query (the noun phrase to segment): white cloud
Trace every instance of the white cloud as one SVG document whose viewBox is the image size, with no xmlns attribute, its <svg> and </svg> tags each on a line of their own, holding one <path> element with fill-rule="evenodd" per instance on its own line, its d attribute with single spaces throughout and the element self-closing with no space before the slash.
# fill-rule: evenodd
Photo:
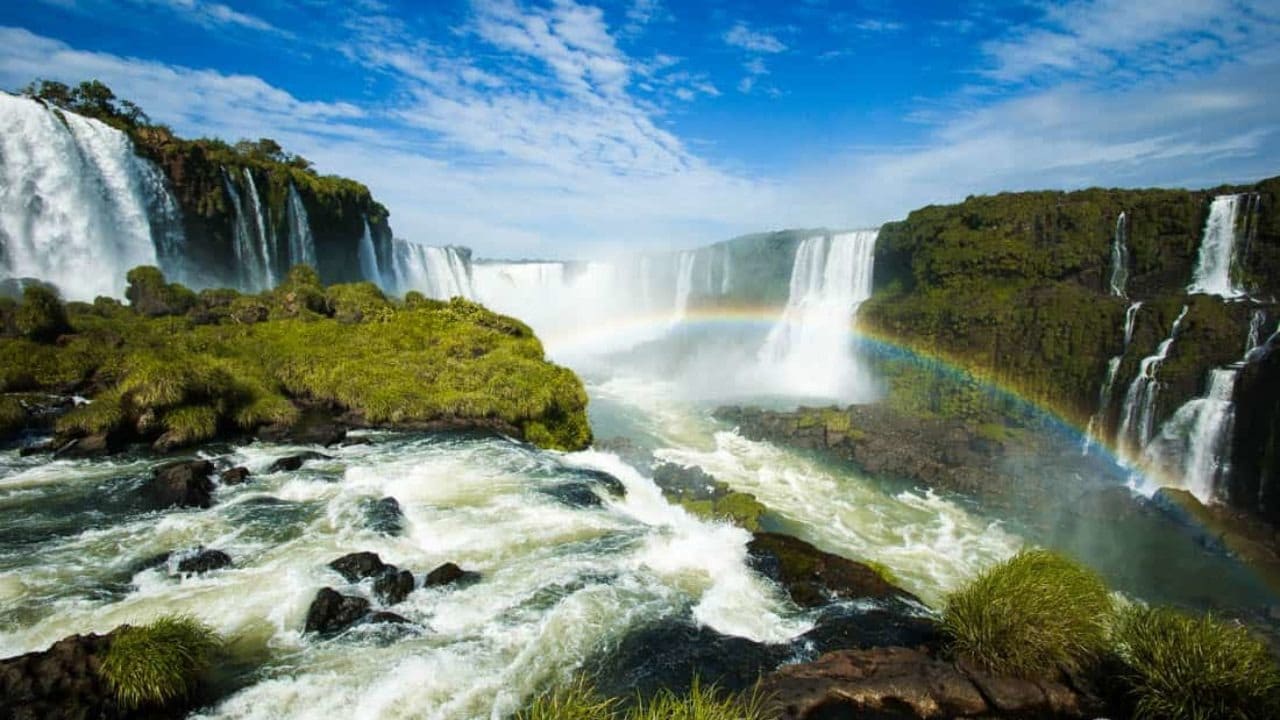
<svg viewBox="0 0 1280 720">
<path fill-rule="evenodd" d="M 723 40 L 728 44 L 751 52 L 766 53 L 779 53 L 786 50 L 787 46 L 775 36 L 768 33 L 752 30 L 743 22 L 738 22 L 731 29 L 724 33 Z"/>
</svg>

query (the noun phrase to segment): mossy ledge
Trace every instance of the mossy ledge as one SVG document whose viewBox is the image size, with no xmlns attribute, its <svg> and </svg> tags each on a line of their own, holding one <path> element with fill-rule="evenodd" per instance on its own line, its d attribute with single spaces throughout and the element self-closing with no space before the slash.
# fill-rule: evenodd
<svg viewBox="0 0 1280 720">
<path fill-rule="evenodd" d="M 290 427 L 319 411 L 347 426 L 426 430 L 483 429 L 504 433 L 545 448 L 576 451 L 590 444 L 585 389 L 573 372 L 545 361 L 541 344 L 525 324 L 459 298 L 441 303 L 411 292 L 403 301 L 391 300 L 370 282 L 322 286 L 313 269 L 298 265 L 278 288 L 254 296 L 227 290 L 192 291 L 167 281 L 156 268 L 142 267 L 129 272 L 128 306 L 103 297 L 92 303 L 51 304 L 47 287 L 29 289 L 22 305 L 0 306 L 11 317 L 32 302 L 63 310 L 68 325 L 58 337 L 22 332 L 10 317 L 0 317 L 0 393 L 35 391 L 84 395 L 92 400 L 58 419 L 56 444 L 93 436 L 110 449 L 144 441 L 161 451 L 272 427 Z"/>
</svg>

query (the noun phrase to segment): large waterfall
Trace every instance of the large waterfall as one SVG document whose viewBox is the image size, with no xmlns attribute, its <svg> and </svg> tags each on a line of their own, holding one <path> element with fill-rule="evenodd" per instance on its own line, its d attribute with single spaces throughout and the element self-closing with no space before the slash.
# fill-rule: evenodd
<svg viewBox="0 0 1280 720">
<path fill-rule="evenodd" d="M 137 265 L 175 262 L 181 255 L 181 225 L 176 204 L 159 169 L 136 155 L 127 135 L 98 121 L 50 109 L 36 101 L 0 93 L 0 276 L 39 278 L 56 284 L 68 299 L 89 300 L 98 295 L 121 296 L 127 270 Z M 175 273 L 180 268 L 169 266 L 164 269 Z"/>
<path fill-rule="evenodd" d="M 1121 413 L 1121 424 L 1116 436 L 1118 447 L 1125 458 L 1137 459 L 1152 435 L 1156 401 L 1159 389 L 1158 372 L 1178 334 L 1179 328 L 1189 309 L 1185 305 L 1173 323 L 1169 335 L 1158 345 L 1154 354 L 1143 359 L 1140 363 L 1138 372 L 1127 391 Z"/>
<path fill-rule="evenodd" d="M 869 387 L 868 379 L 862 376 L 850 348 L 852 323 L 858 306 L 871 296 L 874 249 L 878 231 L 867 230 L 805 239 L 797 251 L 791 277 L 789 298 L 782 317 L 770 332 L 758 356 L 767 373 L 774 375 L 783 387 L 793 394 L 828 397 L 844 397 Z"/>
<path fill-rule="evenodd" d="M 396 290 L 400 293 L 416 290 L 436 299 L 448 299 L 454 297 L 474 299 L 468 250 L 450 246 L 443 247 L 429 246 L 397 239 L 393 243 L 393 262 L 392 273 Z"/>
<path fill-rule="evenodd" d="M 1245 294 L 1233 277 L 1237 243 L 1237 215 L 1245 195 L 1234 194 L 1218 196 L 1213 199 L 1204 229 L 1192 282 L 1187 292 L 1219 295 L 1225 298 L 1239 297 Z"/>
</svg>

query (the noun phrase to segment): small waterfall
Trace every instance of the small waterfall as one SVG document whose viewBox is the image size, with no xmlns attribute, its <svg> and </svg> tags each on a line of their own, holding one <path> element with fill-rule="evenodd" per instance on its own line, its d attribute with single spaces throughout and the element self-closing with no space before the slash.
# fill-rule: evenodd
<svg viewBox="0 0 1280 720">
<path fill-rule="evenodd" d="M 683 251 L 678 256 L 678 265 L 676 279 L 674 306 L 672 318 L 672 324 L 684 321 L 687 314 L 689 300 L 692 290 L 694 265 L 697 256 L 694 251 Z"/>
<path fill-rule="evenodd" d="M 1088 422 L 1083 443 L 1082 454 L 1088 455 L 1099 432 L 1103 427 L 1107 411 L 1111 404 L 1114 382 L 1119 368 L 1127 351 L 1132 338 L 1137 313 L 1143 302 L 1139 301 L 1130 304 L 1126 311 L 1123 332 L 1123 343 L 1121 353 L 1109 359 L 1103 383 L 1100 387 L 1098 399 L 1098 409 Z"/>
<path fill-rule="evenodd" d="M 722 256 L 722 261 L 720 291 L 720 295 L 728 295 L 731 287 L 731 247 L 726 243 L 721 246 Z"/>
<path fill-rule="evenodd" d="M 273 225 L 268 217 L 267 208 L 262 204 L 252 172 L 246 167 L 242 170 L 249 192 L 249 199 L 253 212 L 259 247 L 260 256 L 263 261 L 263 269 L 266 284 L 264 289 L 274 287 L 277 283 L 277 278 L 273 267 L 278 256 L 278 249 Z"/>
<path fill-rule="evenodd" d="M 1113 235 L 1113 240 L 1111 250 L 1111 261 L 1110 290 L 1112 295 L 1120 297 L 1127 297 L 1126 288 L 1129 272 L 1129 257 L 1127 233 L 1127 218 L 1126 213 L 1122 212 L 1118 215 Z"/>
<path fill-rule="evenodd" d="M 473 299 L 475 295 L 472 285 L 469 256 L 465 250 L 451 246 L 441 247 L 428 246 L 396 238 L 393 242 L 393 264 L 392 273 L 399 293 L 417 290 L 432 298 L 444 300 L 454 297 Z"/>
<path fill-rule="evenodd" d="M 871 296 L 874 247 L 879 231 L 867 230 L 805 239 L 797 249 L 790 281 L 789 299 L 780 319 L 771 330 L 757 356 L 764 370 L 793 394 L 831 397 L 841 397 L 867 388 L 852 353 L 850 335 L 857 307 Z"/>
<path fill-rule="evenodd" d="M 158 168 L 136 155 L 127 135 L 103 123 L 68 112 L 55 111 L 34 100 L 0 93 L 0 276 L 35 277 L 56 284 L 68 299 L 91 300 L 97 295 L 122 296 L 127 270 L 137 265 L 162 263 L 172 270 L 171 260 L 180 255 L 183 242 L 179 208 Z"/>
<path fill-rule="evenodd" d="M 1176 337 L 1180 326 L 1188 311 L 1188 307 L 1184 306 L 1172 325 L 1169 336 L 1158 345 L 1154 354 L 1143 359 L 1140 363 L 1138 372 L 1127 391 L 1121 413 L 1122 421 L 1117 437 L 1117 444 L 1125 457 L 1136 458 L 1151 438 L 1155 407 L 1159 386 L 1157 375 L 1160 365 L 1165 359 Z"/>
<path fill-rule="evenodd" d="M 289 230 L 289 266 L 304 264 L 318 270 L 315 245 L 306 209 L 301 198 L 294 185 L 290 182 L 288 189 L 287 215 Z"/>
<path fill-rule="evenodd" d="M 1247 358 L 1253 350 L 1260 346 L 1262 342 L 1262 331 L 1266 316 L 1265 312 L 1260 309 L 1255 309 L 1251 314 L 1249 327 L 1246 338 L 1245 357 Z"/>
<path fill-rule="evenodd" d="M 1193 280 L 1188 289 L 1188 293 L 1200 293 L 1217 295 L 1226 298 L 1240 297 L 1245 294 L 1233 280 L 1236 260 L 1235 255 L 1237 235 L 1237 213 L 1244 195 L 1220 195 L 1213 199 L 1203 233 L 1196 266 L 1193 272 Z"/>
<path fill-rule="evenodd" d="M 1227 368 L 1218 368 L 1210 371 L 1209 388 L 1205 396 L 1188 401 L 1173 416 L 1161 433 L 1176 436 L 1185 434 L 1182 473 L 1182 486 L 1204 502 L 1211 502 L 1217 498 L 1220 481 L 1227 474 L 1231 433 L 1234 416 L 1233 393 L 1239 366 Z"/>
<path fill-rule="evenodd" d="M 379 265 L 370 227 L 367 218 L 363 218 L 363 230 L 358 249 L 358 258 L 363 278 L 380 286 L 385 286 L 385 279 Z"/>
<path fill-rule="evenodd" d="M 253 292 L 264 290 L 271 286 L 264 259 L 259 254 L 244 206 L 244 202 L 239 189 L 224 168 L 223 177 L 226 192 L 232 204 L 233 218 L 232 226 L 233 250 L 241 289 Z"/>
</svg>

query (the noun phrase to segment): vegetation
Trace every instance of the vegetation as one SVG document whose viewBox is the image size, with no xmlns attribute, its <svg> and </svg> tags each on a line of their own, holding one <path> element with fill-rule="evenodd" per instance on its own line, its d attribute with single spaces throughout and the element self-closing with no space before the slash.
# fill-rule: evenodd
<svg viewBox="0 0 1280 720">
<path fill-rule="evenodd" d="M 954 655 L 996 673 L 1032 678 L 1053 678 L 1061 671 L 1085 669 L 1101 656 L 1106 647 L 1108 619 L 1112 611 L 1112 599 L 1106 586 L 1096 574 L 1072 560 L 1044 550 L 1028 550 L 989 569 L 947 598 L 940 625 Z"/>
<path fill-rule="evenodd" d="M 585 680 L 580 679 L 539 697 L 528 707 L 516 715 L 517 720 L 763 720 L 766 716 L 763 698 L 757 693 L 735 694 L 722 692 L 714 686 L 704 686 L 696 680 L 686 696 L 665 689 L 650 699 L 640 698 L 633 707 L 623 712 L 619 700 L 602 698 Z"/>
<path fill-rule="evenodd" d="M 101 665 L 100 671 L 123 706 L 131 708 L 147 705 L 164 705 L 174 700 L 188 696 L 195 688 L 204 672 L 209 669 L 214 655 L 222 645 L 222 640 L 211 628 L 188 616 L 166 616 L 144 626 L 125 626 L 113 634 L 109 649 Z"/>
<path fill-rule="evenodd" d="M 1195 618 L 1171 609 L 1134 607 L 1121 612 L 1115 631 L 1115 651 L 1127 670 L 1124 678 L 1135 702 L 1135 716 L 1141 720 L 1208 720 L 1222 718 L 1253 720 L 1280 716 L 1280 673 L 1266 645 L 1242 627 L 1208 617 Z"/>
<path fill-rule="evenodd" d="M 40 284 L 33 284 L 25 287 L 23 291 L 23 300 L 14 313 L 14 323 L 17 331 L 25 337 L 38 342 L 50 342 L 69 330 L 67 318 L 64 308 L 55 290 Z"/>
<path fill-rule="evenodd" d="M 81 392 L 94 400 L 61 418 L 56 429 L 68 438 L 105 432 L 160 442 L 166 448 L 205 440 L 224 432 L 249 431 L 266 424 L 290 424 L 298 418 L 297 400 L 349 412 L 353 421 L 376 426 L 421 427 L 493 427 L 548 448 L 579 449 L 590 443 L 585 390 L 572 371 L 545 362 L 541 345 L 528 326 L 464 300 L 408 305 L 392 302 L 370 283 L 322 287 L 311 269 L 297 267 L 278 289 L 251 296 L 223 290 L 196 296 L 185 288 L 168 284 L 154 267 L 131 270 L 129 297 L 145 306 L 146 312 L 108 302 L 70 305 L 69 333 L 56 346 L 24 337 L 0 338 L 0 392 L 28 391 Z"/>
<path fill-rule="evenodd" d="M 763 515 L 768 512 L 767 507 L 757 500 L 753 494 L 730 490 L 714 497 L 705 499 L 697 499 L 682 497 L 678 499 L 679 504 L 691 513 L 704 518 L 729 522 L 753 532 L 761 529 L 760 520 Z"/>
<path fill-rule="evenodd" d="M 13 434 L 23 429 L 27 422 L 28 418 L 26 410 L 18 399 L 10 396 L 0 396 L 0 440 L 6 439 Z"/>
</svg>

